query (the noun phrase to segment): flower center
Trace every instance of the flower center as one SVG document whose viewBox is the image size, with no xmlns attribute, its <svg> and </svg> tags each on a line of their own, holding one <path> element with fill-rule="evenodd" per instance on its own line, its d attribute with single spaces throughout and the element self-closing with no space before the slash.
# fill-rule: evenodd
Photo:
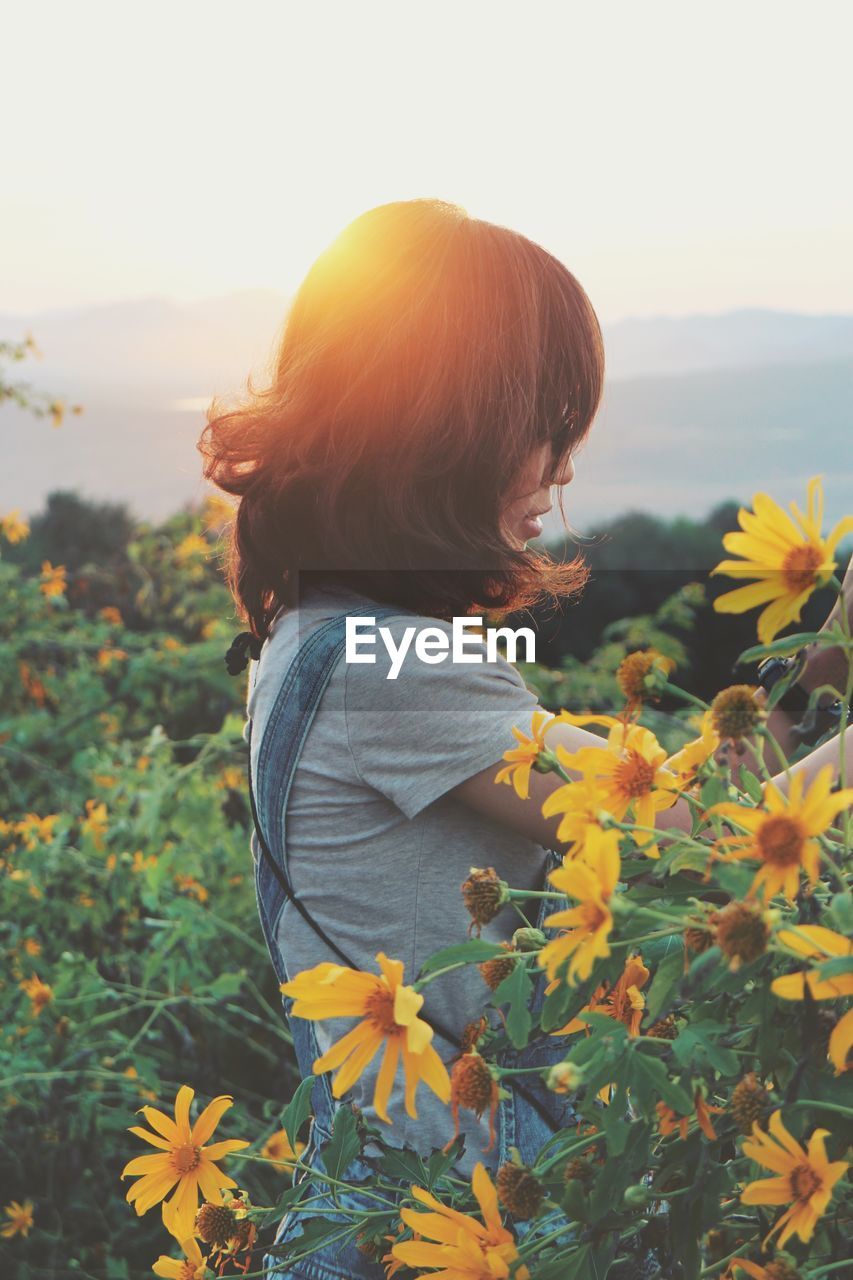
<svg viewBox="0 0 853 1280">
<path fill-rule="evenodd" d="M 583 923 L 583 927 L 586 931 L 595 932 L 607 922 L 608 918 L 608 913 L 598 904 L 592 901 L 588 901 L 581 904 L 580 909 Z"/>
<path fill-rule="evenodd" d="M 810 1165 L 805 1164 L 795 1167 L 790 1176 L 790 1185 L 796 1199 L 802 1201 L 807 1201 L 822 1185 L 820 1177 Z"/>
<path fill-rule="evenodd" d="M 366 1002 L 365 1015 L 383 1036 L 399 1035 L 407 1029 L 399 1025 L 394 1019 L 394 998 L 391 991 L 382 987 L 377 987 L 370 995 Z"/>
<path fill-rule="evenodd" d="M 201 1280 L 204 1274 L 205 1268 L 189 1260 L 185 1260 L 181 1265 L 178 1274 L 178 1280 Z"/>
<path fill-rule="evenodd" d="M 625 795 L 632 797 L 647 795 L 652 788 L 655 772 L 655 767 L 636 751 L 629 750 L 627 758 L 621 762 L 616 772 L 616 778 L 619 790 Z"/>
<path fill-rule="evenodd" d="M 800 864 L 804 839 L 804 834 L 798 822 L 785 815 L 772 815 L 762 823 L 758 833 L 758 847 L 763 860 L 781 868 Z"/>
<path fill-rule="evenodd" d="M 171 1155 L 171 1161 L 174 1168 L 179 1174 L 184 1175 L 190 1172 L 197 1167 L 200 1161 L 200 1148 L 189 1144 L 186 1144 L 173 1149 Z"/>
<path fill-rule="evenodd" d="M 782 567 L 782 573 L 785 584 L 792 591 L 799 593 L 811 586 L 815 583 L 818 569 L 823 559 L 820 548 L 811 543 L 804 543 L 790 549 L 785 556 Z"/>
</svg>

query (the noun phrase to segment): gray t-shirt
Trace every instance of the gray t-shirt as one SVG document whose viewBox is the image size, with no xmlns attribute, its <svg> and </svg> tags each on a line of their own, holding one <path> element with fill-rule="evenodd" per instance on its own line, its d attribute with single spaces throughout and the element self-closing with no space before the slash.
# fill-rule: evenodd
<svg viewBox="0 0 853 1280">
<path fill-rule="evenodd" d="M 287 806 L 287 856 L 292 885 L 309 912 L 359 968 L 377 973 L 376 951 L 405 963 L 404 982 L 411 983 L 432 951 L 466 940 L 470 920 L 459 889 L 473 866 L 491 866 L 515 888 L 541 888 L 547 850 L 446 794 L 452 787 L 497 761 L 516 743 L 511 727 L 529 733 L 537 699 L 504 657 L 483 664 L 423 663 L 411 650 L 396 681 L 385 678 L 392 662 L 380 640 L 374 665 L 347 663 L 342 654 L 319 704 L 297 766 Z M 351 590 L 312 588 L 296 611 L 279 612 L 258 662 L 251 664 L 247 713 L 252 723 L 253 771 L 268 715 L 296 650 L 319 622 L 373 602 Z M 392 1144 L 407 1144 L 426 1155 L 449 1140 L 454 1130 L 450 1111 L 423 1082 L 416 1093 L 417 1121 L 405 1114 L 401 1062 L 387 1110 L 393 1126 L 386 1126 L 375 1114 L 371 1100 L 382 1055 L 381 1049 L 348 1095 Z M 484 1012 L 490 994 L 476 966 L 466 966 L 427 985 L 421 1018 L 433 1016 L 457 1035 Z M 340 961 L 288 903 L 280 914 L 279 939 L 290 977 L 323 961 Z M 478 1158 L 494 1168 L 496 1150 L 482 1154 L 488 1140 L 488 1113 L 479 1121 L 468 1111 L 459 1113 L 467 1149 L 457 1166 L 469 1174 Z M 451 623 L 403 614 L 381 620 L 399 645 L 406 626 L 438 626 L 451 637 Z M 522 920 L 509 905 L 480 935 L 494 941 L 509 939 Z M 356 1023 L 350 1018 L 315 1023 L 321 1053 Z M 447 1066 L 457 1051 L 437 1034 L 432 1043 Z M 465 650 L 475 652 L 477 642 L 468 636 Z M 252 852 L 261 855 L 253 832 Z"/>
</svg>

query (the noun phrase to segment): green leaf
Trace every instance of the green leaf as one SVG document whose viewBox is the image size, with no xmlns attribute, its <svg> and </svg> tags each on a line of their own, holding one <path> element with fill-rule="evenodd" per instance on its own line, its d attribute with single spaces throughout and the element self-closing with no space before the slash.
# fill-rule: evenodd
<svg viewBox="0 0 853 1280">
<path fill-rule="evenodd" d="M 427 1162 L 427 1188 L 431 1189 L 439 1178 L 443 1176 L 460 1156 L 464 1145 L 464 1139 L 461 1135 L 453 1141 L 446 1153 L 440 1149 L 433 1151 Z"/>
<path fill-rule="evenodd" d="M 568 1255 L 563 1246 L 554 1258 L 546 1259 L 535 1267 L 536 1280 L 605 1280 L 615 1249 L 615 1241 L 606 1236 L 604 1241 L 584 1244 Z"/>
<path fill-rule="evenodd" d="M 665 957 L 657 968 L 647 996 L 646 1005 L 647 1016 L 651 1023 L 656 1022 L 675 991 L 684 973 L 683 947 L 679 944 L 678 948 Z"/>
<path fill-rule="evenodd" d="M 219 998 L 233 997 L 239 994 L 243 986 L 246 971 L 232 971 L 220 974 L 208 988 L 210 994 Z"/>
<path fill-rule="evenodd" d="M 847 935 L 853 934 L 853 895 L 849 891 L 835 894 L 830 905 L 830 912 L 840 931 Z"/>
<path fill-rule="evenodd" d="M 423 1187 L 427 1185 L 429 1175 L 422 1159 L 417 1153 L 407 1148 L 397 1148 L 383 1142 L 382 1169 L 391 1176 Z"/>
<path fill-rule="evenodd" d="M 346 1231 L 345 1223 L 322 1217 L 306 1218 L 300 1234 L 288 1240 L 286 1245 L 268 1245 L 268 1252 L 277 1259 L 286 1262 L 307 1252 L 313 1253 L 329 1238 Z M 351 1229 L 352 1235 L 362 1228 L 358 1223 L 353 1223 Z"/>
<path fill-rule="evenodd" d="M 736 661 L 738 665 L 755 662 L 766 656 L 785 655 L 792 655 L 801 648 L 817 639 L 820 633 L 815 632 L 797 633 L 777 639 L 770 644 L 753 646 L 741 653 Z"/>
<path fill-rule="evenodd" d="M 419 976 L 423 976 L 454 964 L 467 963 L 479 963 L 504 954 L 504 950 L 497 944 L 478 939 L 472 939 L 462 943 L 453 945 L 442 949 L 430 956 L 421 967 Z"/>
<path fill-rule="evenodd" d="M 518 1049 L 525 1048 L 528 1042 L 532 1023 L 532 1017 L 529 1006 L 533 988 L 533 984 L 525 964 L 519 961 L 509 976 L 503 980 L 493 994 L 492 1001 L 495 1006 L 509 1002 L 510 1007 L 506 1017 L 506 1030 L 512 1045 Z"/>
<path fill-rule="evenodd" d="M 728 797 L 728 784 L 721 776 L 714 774 L 702 785 L 700 793 L 703 806 L 707 809 L 716 804 L 726 801 Z"/>
<path fill-rule="evenodd" d="M 301 1081 L 290 1101 L 284 1109 L 280 1118 L 280 1124 L 285 1131 L 292 1148 L 295 1149 L 295 1143 L 301 1128 L 310 1113 L 311 1095 L 316 1076 L 307 1077 Z"/>
<path fill-rule="evenodd" d="M 342 1105 L 336 1111 L 331 1139 L 322 1149 L 321 1155 L 324 1167 L 329 1176 L 337 1179 L 341 1177 L 361 1150 L 361 1144 L 356 1131 L 355 1115 L 349 1105 Z"/>
<path fill-rule="evenodd" d="M 709 1066 L 724 1075 L 732 1075 L 739 1071 L 739 1057 L 735 1052 L 716 1043 L 717 1039 L 729 1033 L 727 1029 L 710 1020 L 705 1020 L 692 1023 L 683 1028 L 676 1040 L 671 1042 L 674 1055 L 679 1064 L 687 1068 L 694 1067 L 699 1069 Z"/>
<path fill-rule="evenodd" d="M 741 768 L 740 777 L 743 789 L 752 801 L 756 804 L 760 804 L 763 798 L 762 784 L 757 776 L 749 770 L 745 768 Z"/>
<path fill-rule="evenodd" d="M 638 1099 L 650 1107 L 658 1100 L 662 1100 L 680 1115 L 693 1114 L 693 1100 L 680 1084 L 671 1079 L 666 1065 L 663 1060 L 637 1048 L 631 1055 L 629 1067 L 630 1075 L 630 1087 L 636 1091 Z"/>
</svg>

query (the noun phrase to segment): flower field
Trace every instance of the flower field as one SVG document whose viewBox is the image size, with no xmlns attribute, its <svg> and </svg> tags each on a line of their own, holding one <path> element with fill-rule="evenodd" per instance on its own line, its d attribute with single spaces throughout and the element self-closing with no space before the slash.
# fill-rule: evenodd
<svg viewBox="0 0 853 1280">
<path fill-rule="evenodd" d="M 202 510 L 136 529 L 120 571 L 91 574 L 44 560 L 36 572 L 15 556 L 30 534 L 19 512 L 0 517 L 0 796 L 0 940 L 6 961 L 0 986 L 0 1264 L 9 1279 L 258 1276 L 283 1212 L 302 1217 L 303 1230 L 280 1251 L 284 1271 L 331 1241 L 354 1241 L 381 1275 L 455 1280 L 623 1278 L 806 1280 L 850 1273 L 853 1064 L 853 788 L 835 787 L 832 763 L 778 785 L 790 762 L 731 770 L 743 744 L 762 762 L 770 703 L 753 685 L 732 685 L 706 706 L 679 685 L 683 641 L 705 599 L 701 583 L 677 592 L 655 615 L 614 630 L 585 669 L 523 671 L 548 711 L 509 741 L 499 781 L 529 803 L 533 772 L 560 775 L 543 811 L 554 820 L 563 858 L 542 892 L 554 900 L 544 933 L 530 926 L 518 905 L 531 896 L 481 866 L 460 887 L 471 929 L 413 975 L 378 945 L 372 973 L 323 963 L 277 989 L 257 918 L 249 855 L 242 682 L 228 678 L 221 659 L 237 626 L 215 559 L 229 511 L 213 499 Z M 740 583 L 714 602 L 719 612 L 754 612 L 757 642 L 745 661 L 814 643 L 853 655 L 847 611 L 824 632 L 796 631 L 803 605 L 819 586 L 841 590 L 838 548 L 853 519 L 823 534 L 818 480 L 811 482 L 805 512 L 756 494 L 715 571 Z M 344 1104 L 312 1177 L 337 1196 L 368 1135 L 382 1151 L 367 1210 L 318 1213 L 305 1159 L 313 1078 L 299 1080 L 280 995 L 293 998 L 293 1018 L 351 1017 L 351 1029 L 315 1065 L 340 1100 L 375 1055 L 381 1054 L 375 1106 L 381 1119 L 392 1089 L 404 1089 L 410 1116 L 425 1089 L 447 1103 L 447 1145 L 428 1158 L 396 1147 Z M 531 1165 L 511 1159 L 493 1174 L 479 1162 L 469 1186 L 450 1175 L 459 1110 L 495 1116 L 511 1082 L 497 1055 L 549 1036 L 564 1041 L 565 1059 L 545 1072 L 547 1088 L 574 1097 L 578 1122 L 549 1140 Z M 442 1061 L 421 1012 L 425 987 L 459 965 L 480 966 L 484 1015 L 455 1059 Z M 551 749 L 547 732 L 561 722 L 600 730 L 602 748 Z M 520 914 L 513 942 L 498 947 L 478 933 L 509 902 Z M 691 828 L 667 827 L 666 811 L 687 805 Z M 537 980 L 547 983 L 541 1015 L 530 1012 Z M 852 664 L 841 713 L 851 704 Z"/>
</svg>

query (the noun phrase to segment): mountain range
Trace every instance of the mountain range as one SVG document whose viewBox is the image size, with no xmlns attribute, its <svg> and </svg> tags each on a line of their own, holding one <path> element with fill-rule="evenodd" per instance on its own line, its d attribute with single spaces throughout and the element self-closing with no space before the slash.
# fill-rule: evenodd
<svg viewBox="0 0 853 1280">
<path fill-rule="evenodd" d="M 727 498 L 748 504 L 755 490 L 765 490 L 782 502 L 803 502 L 810 475 L 824 474 L 827 525 L 853 510 L 853 315 L 807 315 L 754 308 L 713 315 L 627 318 L 604 326 L 607 371 L 604 398 L 590 436 L 576 459 L 577 478 L 564 492 L 564 508 L 572 529 L 585 533 L 600 522 L 630 510 L 700 518 Z M 0 340 L 19 341 L 30 331 L 43 355 L 6 368 L 5 376 L 84 408 L 56 428 L 7 402 L 0 410 L 0 512 L 16 507 L 34 513 L 53 488 L 75 489 L 87 497 L 127 502 L 138 516 L 158 519 L 204 494 L 196 442 L 211 395 L 240 393 L 250 372 L 259 381 L 273 358 L 288 299 L 271 291 L 254 290 L 186 304 L 158 297 L 24 315 L 0 314 Z M 546 526 L 546 538 L 563 528 L 555 511 Z"/>
</svg>

